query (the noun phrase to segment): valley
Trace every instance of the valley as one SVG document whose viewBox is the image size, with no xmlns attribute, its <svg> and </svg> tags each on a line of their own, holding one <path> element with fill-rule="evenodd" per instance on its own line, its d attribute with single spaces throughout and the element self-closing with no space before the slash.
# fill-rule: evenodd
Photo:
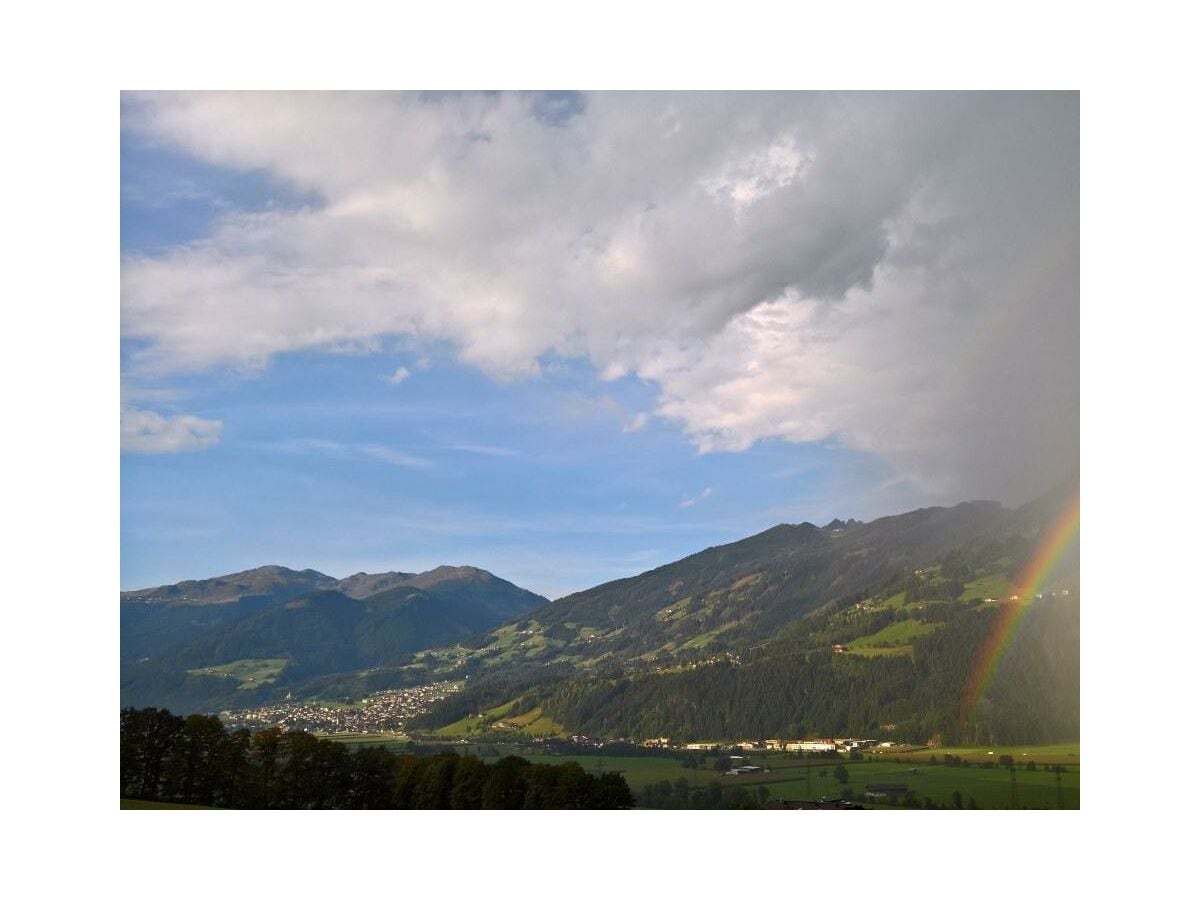
<svg viewBox="0 0 1200 900">
<path fill-rule="evenodd" d="M 989 502 L 927 509 L 866 523 L 783 525 L 735 543 L 701 551 L 669 565 L 550 602 L 478 569 L 445 567 L 421 575 L 360 573 L 333 588 L 296 594 L 297 573 L 272 569 L 279 581 L 231 576 L 186 588 L 135 592 L 121 603 L 162 610 L 156 643 L 181 615 L 190 615 L 173 646 L 123 665 L 122 705 L 161 705 L 178 712 L 218 713 L 227 728 L 302 730 L 344 744 L 494 754 L 504 749 L 524 757 L 585 755 L 630 775 L 644 806 L 694 802 L 671 794 L 671 779 L 696 777 L 730 754 L 752 770 L 720 780 L 783 802 L 849 797 L 908 758 L 922 777 L 909 786 L 920 804 L 1000 806 L 1013 802 L 1011 769 L 1022 766 L 1026 805 L 1078 804 L 1077 742 L 1069 775 L 1036 767 L 1048 747 L 1078 740 L 1079 583 L 1077 545 L 1034 583 L 1021 573 L 1043 541 L 1063 497 L 1051 496 L 1013 511 Z M 808 736 L 854 734 L 868 753 L 843 758 L 853 777 L 833 785 L 825 760 L 783 752 Z M 972 750 L 962 765 L 928 761 L 944 745 L 989 747 L 1021 744 L 1034 749 L 1002 772 Z M 231 583 L 249 584 L 267 594 L 210 599 Z M 151 634 L 146 613 L 133 621 L 133 644 Z M 1002 627 L 1004 655 L 984 660 Z M 241 613 L 214 620 L 208 610 L 241 608 Z M 889 799 L 912 803 L 908 788 Z M 632 756 L 611 752 L 622 747 L 638 748 Z"/>
</svg>

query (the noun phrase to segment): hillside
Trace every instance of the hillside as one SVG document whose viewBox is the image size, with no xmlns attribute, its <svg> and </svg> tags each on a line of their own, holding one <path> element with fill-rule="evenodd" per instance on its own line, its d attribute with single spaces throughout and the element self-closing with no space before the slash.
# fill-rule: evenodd
<svg viewBox="0 0 1200 900">
<path fill-rule="evenodd" d="M 295 594 L 295 573 L 283 569 L 278 582 L 260 581 L 252 589 L 274 591 L 266 596 L 237 596 L 221 602 L 193 603 L 191 594 L 153 589 L 155 597 L 174 596 L 179 599 L 132 599 L 122 595 L 122 705 L 168 705 L 183 712 L 265 701 L 288 692 L 303 681 L 405 660 L 416 650 L 460 640 L 549 601 L 480 569 L 442 567 L 422 574 L 356 575 L 344 580 L 348 590 L 359 592 L 371 585 L 390 584 L 388 589 L 360 598 L 332 588 Z M 225 576 L 212 582 L 248 584 L 236 576 Z M 340 582 L 313 572 L 336 587 Z M 151 592 L 133 592 L 145 598 Z"/>
<path fill-rule="evenodd" d="M 417 654 L 432 672 L 463 671 L 472 674 L 471 686 L 433 709 L 419 725 L 444 728 L 503 707 L 510 718 L 535 709 L 568 731 L 608 736 L 692 738 L 840 732 L 904 734 L 923 741 L 936 734 L 1028 740 L 1072 739 L 1078 736 L 1078 544 L 1046 581 L 1047 595 L 1032 603 L 987 694 L 962 722 L 957 706 L 990 629 L 1000 620 L 1017 575 L 1048 531 L 1062 502 L 1052 497 L 1013 511 L 988 502 L 921 510 L 864 524 L 779 526 L 745 540 L 708 550 L 636 577 L 599 586 L 520 617 L 467 645 Z"/>
<path fill-rule="evenodd" d="M 969 503 L 950 508 L 925 509 L 864 524 L 836 522 L 822 529 L 810 524 L 778 526 L 738 542 L 708 549 L 641 575 L 604 584 L 559 600 L 519 618 L 466 645 L 422 654 L 419 661 L 444 674 L 456 668 L 477 674 L 543 670 L 646 671 L 663 666 L 685 664 L 753 647 L 832 599 L 857 594 L 910 569 L 927 564 L 955 546 L 999 532 L 1014 514 L 995 503 Z"/>
</svg>

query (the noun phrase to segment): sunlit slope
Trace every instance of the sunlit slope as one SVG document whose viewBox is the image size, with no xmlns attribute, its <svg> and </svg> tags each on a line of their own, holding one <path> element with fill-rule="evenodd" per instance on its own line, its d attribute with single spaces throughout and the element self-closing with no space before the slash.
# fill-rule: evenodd
<svg viewBox="0 0 1200 900">
<path fill-rule="evenodd" d="M 574 595 L 508 623 L 471 644 L 420 653 L 424 664 L 472 674 L 472 687 L 433 710 L 421 724 L 439 728 L 509 702 L 515 714 L 537 709 L 570 731 L 617 736 L 758 736 L 852 731 L 926 739 L 1041 741 L 1078 739 L 1078 549 L 1065 555 L 1040 595 L 1013 601 L 1006 592 L 1041 541 L 1060 504 L 1046 500 L 1015 511 L 985 503 L 923 510 L 866 524 L 781 526 L 735 544 L 707 550 L 660 569 Z M 968 716 L 960 716 L 959 702 L 996 625 L 1004 621 L 1014 602 L 1027 609 L 1021 628 L 1013 631 L 1006 660 Z"/>
</svg>

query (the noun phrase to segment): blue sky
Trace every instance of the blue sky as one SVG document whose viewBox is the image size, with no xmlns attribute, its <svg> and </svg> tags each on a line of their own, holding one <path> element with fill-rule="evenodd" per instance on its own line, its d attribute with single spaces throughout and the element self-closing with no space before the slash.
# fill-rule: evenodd
<svg viewBox="0 0 1200 900">
<path fill-rule="evenodd" d="M 879 515 L 964 499 L 1027 500 L 1077 456 L 1078 412 L 1077 135 L 1062 97 L 879 100 L 791 95 L 734 98 L 487 95 L 156 95 L 127 95 L 122 110 L 122 588 L 136 588 L 275 563 L 333 574 L 471 563 L 551 597 L 638 572 L 781 523 Z M 950 134 L 959 150 L 930 169 L 929 146 Z M 882 132 L 900 148 L 883 173 L 874 157 Z M 668 130 L 657 148 L 638 136 L 647 121 Z M 1018 161 L 1000 139 L 1017 123 Z M 981 189 L 980 172 L 1016 181 Z M 979 254 L 1002 236 L 1004 253 Z"/>
</svg>

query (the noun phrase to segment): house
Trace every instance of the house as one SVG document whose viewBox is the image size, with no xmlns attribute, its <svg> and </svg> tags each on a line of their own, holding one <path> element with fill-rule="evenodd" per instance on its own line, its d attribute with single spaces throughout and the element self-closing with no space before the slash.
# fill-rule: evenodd
<svg viewBox="0 0 1200 900">
<path fill-rule="evenodd" d="M 717 749 L 719 745 L 715 742 L 696 742 L 694 743 L 690 743 L 685 746 L 685 750 L 690 750 L 709 751 Z"/>
<path fill-rule="evenodd" d="M 783 746 L 783 742 L 777 739 L 769 739 L 765 741 L 766 750 L 780 750 Z"/>
<path fill-rule="evenodd" d="M 834 751 L 838 748 L 832 739 L 815 739 L 795 742 L 789 742 L 786 746 L 787 751 L 821 752 Z"/>
<path fill-rule="evenodd" d="M 764 771 L 762 767 L 751 765 L 745 765 L 736 767 L 724 773 L 726 775 L 758 774 Z"/>
<path fill-rule="evenodd" d="M 835 654 L 840 654 L 845 653 L 846 649 L 845 645 L 839 644 L 835 644 L 832 649 Z"/>
</svg>

